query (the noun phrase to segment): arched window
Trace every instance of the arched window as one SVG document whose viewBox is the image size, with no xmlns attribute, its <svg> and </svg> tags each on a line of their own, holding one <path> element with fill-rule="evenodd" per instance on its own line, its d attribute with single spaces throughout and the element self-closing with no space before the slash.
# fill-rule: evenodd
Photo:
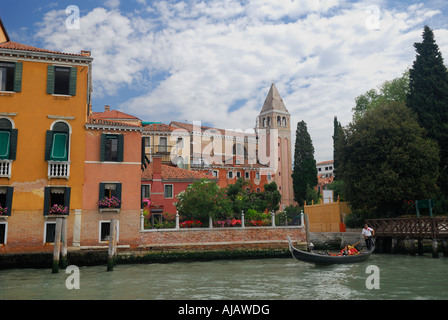
<svg viewBox="0 0 448 320">
<path fill-rule="evenodd" d="M 70 129 L 69 125 L 61 121 L 59 121 L 53 124 L 52 130 L 48 130 L 46 134 L 46 146 L 45 159 L 55 161 L 68 161 L 69 155 L 69 143 Z"/>
<path fill-rule="evenodd" d="M 266 120 L 264 117 L 262 120 L 262 126 L 263 128 L 266 127 Z"/>
<path fill-rule="evenodd" d="M 281 122 L 281 117 L 279 116 L 277 116 L 277 126 L 281 126 L 282 125 Z"/>
<path fill-rule="evenodd" d="M 287 125 L 286 121 L 286 117 L 283 117 L 282 120 L 282 125 L 286 127 Z"/>
<path fill-rule="evenodd" d="M 267 126 L 270 127 L 271 123 L 271 119 L 269 115 L 267 118 Z"/>
<path fill-rule="evenodd" d="M 5 118 L 0 118 L 0 160 L 15 160 L 16 156 L 17 138 L 17 129 L 13 129 L 13 123 L 9 119 Z"/>
</svg>

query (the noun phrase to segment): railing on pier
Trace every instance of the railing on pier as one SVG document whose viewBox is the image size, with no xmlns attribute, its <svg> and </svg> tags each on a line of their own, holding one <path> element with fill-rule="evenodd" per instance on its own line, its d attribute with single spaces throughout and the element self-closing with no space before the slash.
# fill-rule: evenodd
<svg viewBox="0 0 448 320">
<path fill-rule="evenodd" d="M 367 219 L 366 222 L 369 226 L 373 228 L 376 236 L 381 237 L 403 238 L 424 239 L 448 238 L 448 217 L 439 217 L 435 218 L 427 217 L 422 218 L 401 218 L 379 219 Z"/>
</svg>

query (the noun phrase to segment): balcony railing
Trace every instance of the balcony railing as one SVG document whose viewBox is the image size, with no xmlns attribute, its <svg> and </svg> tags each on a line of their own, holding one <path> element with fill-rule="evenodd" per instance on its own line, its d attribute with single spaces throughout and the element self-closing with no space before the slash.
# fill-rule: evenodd
<svg viewBox="0 0 448 320">
<path fill-rule="evenodd" d="M 48 177 L 49 179 L 54 178 L 64 178 L 68 179 L 70 174 L 70 162 L 68 161 L 48 161 Z"/>
<path fill-rule="evenodd" d="M 12 160 L 0 160 L 0 177 L 4 177 L 11 178 L 11 172 L 12 164 Z"/>
<path fill-rule="evenodd" d="M 161 155 L 162 157 L 162 163 L 169 164 L 171 163 L 171 152 L 173 149 L 173 147 L 168 145 L 152 145 L 150 146 L 145 148 L 145 152 L 149 159 L 151 159 L 152 155 Z"/>
</svg>

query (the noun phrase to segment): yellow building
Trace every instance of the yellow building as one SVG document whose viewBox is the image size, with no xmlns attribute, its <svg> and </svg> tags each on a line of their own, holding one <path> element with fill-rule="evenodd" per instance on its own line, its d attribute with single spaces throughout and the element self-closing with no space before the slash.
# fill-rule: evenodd
<svg viewBox="0 0 448 320">
<path fill-rule="evenodd" d="M 51 250 L 53 246 L 46 246 L 54 241 L 55 217 L 63 215 L 68 220 L 68 246 L 78 243 L 79 239 L 73 238 L 73 228 L 75 216 L 81 214 L 82 204 L 82 189 L 84 181 L 85 139 L 85 124 L 90 108 L 92 59 L 89 52 L 71 54 L 41 49 L 11 41 L 3 26 L 0 22 L 0 206 L 0 252 L 17 252 Z"/>
</svg>

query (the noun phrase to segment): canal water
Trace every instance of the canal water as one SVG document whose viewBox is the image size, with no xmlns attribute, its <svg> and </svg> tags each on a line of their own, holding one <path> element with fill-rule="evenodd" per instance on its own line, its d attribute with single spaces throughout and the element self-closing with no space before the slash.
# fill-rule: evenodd
<svg viewBox="0 0 448 320">
<path fill-rule="evenodd" d="M 448 258 L 433 259 L 430 255 L 416 256 L 373 254 L 367 262 L 349 265 L 317 266 L 300 262 L 291 258 L 243 260 L 221 260 L 206 262 L 185 262 L 161 264 L 117 264 L 112 272 L 106 272 L 106 265 L 90 267 L 77 266 L 79 271 L 68 273 L 63 270 L 55 274 L 51 273 L 51 268 L 45 269 L 13 269 L 0 271 L 0 299 L 52 299 L 85 299 L 89 300 L 128 299 L 215 300 L 227 299 L 234 300 L 313 300 L 330 299 L 334 300 L 405 299 L 448 299 Z"/>
</svg>

